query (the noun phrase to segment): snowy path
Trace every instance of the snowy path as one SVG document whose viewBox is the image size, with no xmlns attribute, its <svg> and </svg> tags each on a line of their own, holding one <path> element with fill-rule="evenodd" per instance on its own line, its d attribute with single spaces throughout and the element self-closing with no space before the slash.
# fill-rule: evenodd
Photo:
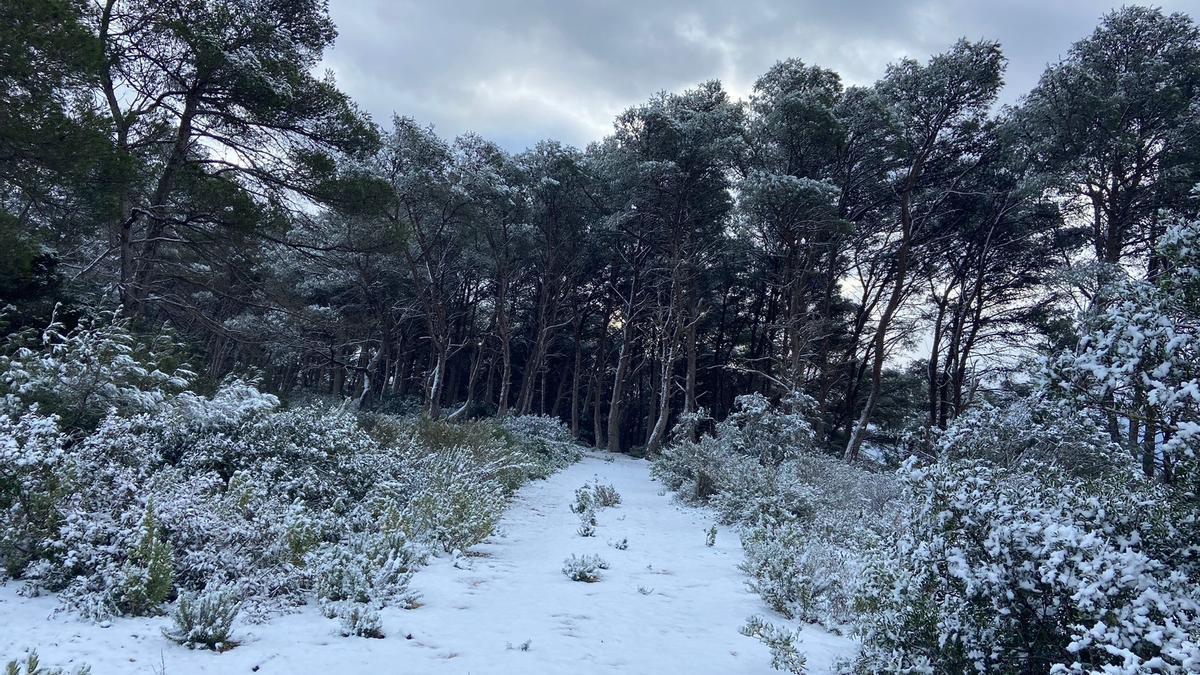
<svg viewBox="0 0 1200 675">
<path fill-rule="evenodd" d="M 88 662 L 96 675 L 165 672 L 170 675 L 201 673 L 622 673 L 772 673 L 766 648 L 737 631 L 750 614 L 772 615 L 758 597 L 745 589 L 739 544 L 734 533 L 720 529 L 715 547 L 705 547 L 705 531 L 711 523 L 706 512 L 676 505 L 649 476 L 645 461 L 594 455 L 548 479 L 521 489 L 495 536 L 475 549 L 469 570 L 440 558 L 414 576 L 413 587 L 422 594 L 422 606 L 414 610 L 389 609 L 382 612 L 387 639 L 341 638 L 335 624 L 312 608 L 259 625 L 241 625 L 237 635 L 243 645 L 225 654 L 191 652 L 166 641 L 159 632 L 166 619 L 123 619 L 104 629 L 61 614 L 53 616 L 54 598 L 20 598 L 11 584 L 0 588 L 0 658 L 10 658 L 35 645 L 47 663 Z M 575 488 L 594 478 L 615 485 L 624 500 L 619 507 L 600 510 L 596 537 L 586 538 L 577 535 L 578 517 L 569 510 Z M 801 650 L 808 654 L 810 674 L 827 673 L 834 659 L 854 653 L 852 641 L 806 626 Z M 562 562 L 569 554 L 597 553 L 611 565 L 597 584 L 573 583 L 561 573 Z M 617 550 L 608 544 L 628 538 L 628 550 Z"/>
</svg>

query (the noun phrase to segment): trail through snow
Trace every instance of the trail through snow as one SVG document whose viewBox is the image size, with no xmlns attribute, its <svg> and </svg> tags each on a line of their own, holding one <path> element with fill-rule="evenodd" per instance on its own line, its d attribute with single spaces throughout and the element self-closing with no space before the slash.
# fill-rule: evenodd
<svg viewBox="0 0 1200 675">
<path fill-rule="evenodd" d="M 104 628 L 55 611 L 54 597 L 21 598 L 14 583 L 0 588 L 0 663 L 36 646 L 46 664 L 90 663 L 95 675 L 135 673 L 181 675 L 198 673 L 323 674 L 376 673 L 418 674 L 429 673 L 614 673 L 771 674 L 769 651 L 756 640 L 739 635 L 738 629 L 752 613 L 782 622 L 745 585 L 745 576 L 737 567 L 743 556 L 735 532 L 719 529 L 714 547 L 704 545 L 711 514 L 675 503 L 650 477 L 646 461 L 595 453 L 554 476 L 522 487 L 496 533 L 456 567 L 450 558 L 438 558 L 414 576 L 412 587 L 423 595 L 417 610 L 385 609 L 382 614 L 386 639 L 340 638 L 336 620 L 325 619 L 313 606 L 262 624 L 239 624 L 236 635 L 241 646 L 222 654 L 186 650 L 161 636 L 168 619 L 119 619 Z M 578 517 L 569 510 L 576 488 L 596 479 L 615 486 L 623 498 L 618 507 L 599 510 L 596 537 L 578 536 Z M 829 672 L 835 660 L 854 655 L 854 641 L 806 625 L 801 646 L 813 675 Z M 560 570 L 570 554 L 598 554 L 610 564 L 599 582 L 571 582 Z M 627 539 L 626 551 L 610 545 Z"/>
</svg>

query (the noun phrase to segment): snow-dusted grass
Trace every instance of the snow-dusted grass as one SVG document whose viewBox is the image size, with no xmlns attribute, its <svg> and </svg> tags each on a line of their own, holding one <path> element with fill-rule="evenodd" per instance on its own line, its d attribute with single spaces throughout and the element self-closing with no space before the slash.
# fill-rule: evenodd
<svg viewBox="0 0 1200 675">
<path fill-rule="evenodd" d="M 57 613 L 54 597 L 19 597 L 15 583 L 0 587 L 0 659 L 12 659 L 35 647 L 47 665 L 91 664 L 95 675 L 166 672 L 172 675 L 245 672 L 302 674 L 309 673 L 772 673 L 770 652 L 761 642 L 738 633 L 750 615 L 762 615 L 780 621 L 745 585 L 740 544 L 735 536 L 722 533 L 711 547 L 705 545 L 712 514 L 677 504 L 652 480 L 645 461 L 595 454 L 547 479 L 526 485 L 517 494 L 497 533 L 463 558 L 439 557 L 413 577 L 412 589 L 422 594 L 422 606 L 410 611 L 393 606 L 380 611 L 385 640 L 341 638 L 339 625 L 312 605 L 264 624 L 236 624 L 233 637 L 240 646 L 225 653 L 190 651 L 163 638 L 169 618 L 118 618 L 106 627 L 81 621 L 70 613 Z M 622 497 L 620 506 L 599 511 L 596 537 L 578 537 L 579 518 L 570 508 L 578 485 L 594 480 L 613 485 Z M 812 674 L 828 673 L 835 659 L 854 655 L 854 642 L 805 625 L 798 645 Z M 610 564 L 598 583 L 575 583 L 561 573 L 562 561 L 572 555 L 599 555 Z M 628 539 L 627 550 L 608 545 Z"/>
</svg>

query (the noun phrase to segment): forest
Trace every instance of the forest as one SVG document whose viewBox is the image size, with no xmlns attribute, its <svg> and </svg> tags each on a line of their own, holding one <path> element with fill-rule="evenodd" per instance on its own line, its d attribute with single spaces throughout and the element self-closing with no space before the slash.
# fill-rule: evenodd
<svg viewBox="0 0 1200 675">
<path fill-rule="evenodd" d="M 709 508 L 740 539 L 749 583 L 781 620 L 819 626 L 859 644 L 844 673 L 1188 673 L 1200 668 L 1200 30 L 1192 17 L 1134 5 L 1106 14 L 1011 104 L 999 103 L 1007 59 L 999 42 L 948 38 L 941 54 L 894 61 L 874 84 L 848 84 L 837 72 L 793 58 L 777 62 L 739 99 L 714 80 L 653 96 L 618 115 L 608 136 L 581 149 L 548 138 L 518 153 L 470 132 L 452 139 L 398 110 L 391 120 L 372 120 L 321 66 L 338 33 L 322 0 L 34 0 L 0 4 L 0 578 L 53 593 L 88 619 L 231 608 L 262 618 L 314 595 L 356 635 L 369 634 L 376 608 L 411 605 L 406 583 L 429 557 L 457 556 L 488 537 L 515 492 L 597 450 L 643 458 L 676 500 Z M 805 672 L 791 630 L 754 617 L 742 630 L 770 648 L 778 668 Z M 335 570 L 362 566 L 357 582 Z"/>
</svg>

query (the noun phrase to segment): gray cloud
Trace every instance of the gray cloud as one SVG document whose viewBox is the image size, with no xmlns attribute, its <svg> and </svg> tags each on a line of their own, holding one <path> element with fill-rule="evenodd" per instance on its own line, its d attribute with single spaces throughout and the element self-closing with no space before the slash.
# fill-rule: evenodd
<svg viewBox="0 0 1200 675">
<path fill-rule="evenodd" d="M 883 0 L 609 0 L 423 0 L 330 0 L 330 9 L 341 35 L 326 59 L 342 87 L 381 123 L 395 113 L 433 124 L 447 137 L 471 130 L 517 151 L 545 137 L 580 145 L 607 135 L 614 115 L 660 90 L 677 91 L 711 78 L 720 78 L 734 95 L 746 96 L 756 78 L 777 60 L 792 57 L 837 70 L 848 83 L 868 84 L 879 77 L 888 63 L 906 55 L 922 60 L 962 37 L 999 39 L 1009 59 L 1005 101 L 1014 101 L 1034 84 L 1045 65 L 1060 58 L 1074 41 L 1090 33 L 1103 13 L 1121 3 L 1107 0 L 926 0 L 908 3 Z M 1166 11 L 1185 11 L 1195 0 L 1165 0 L 1159 3 Z"/>
</svg>

